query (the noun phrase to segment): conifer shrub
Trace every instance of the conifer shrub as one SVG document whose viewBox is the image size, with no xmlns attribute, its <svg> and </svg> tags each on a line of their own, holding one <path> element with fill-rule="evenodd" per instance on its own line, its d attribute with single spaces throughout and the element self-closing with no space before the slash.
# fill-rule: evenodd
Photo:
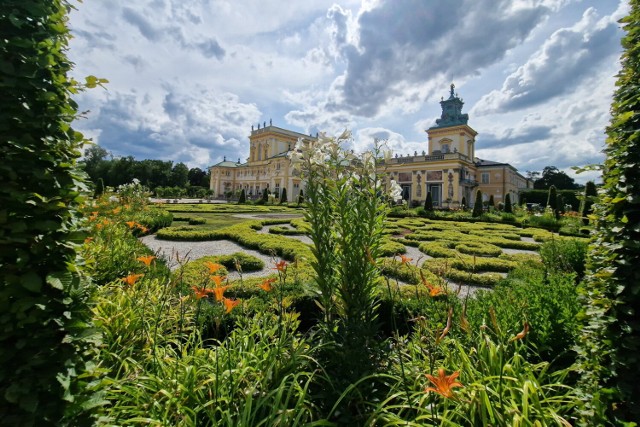
<svg viewBox="0 0 640 427">
<path fill-rule="evenodd" d="M 504 209 L 504 213 L 512 214 L 513 212 L 511 198 L 510 194 L 507 194 L 505 200 Z"/>
<path fill-rule="evenodd" d="M 238 204 L 242 204 L 246 203 L 246 196 L 245 189 L 242 189 L 238 200 Z"/>
<path fill-rule="evenodd" d="M 479 190 L 477 190 L 476 195 L 476 197 L 472 213 L 472 217 L 478 217 L 482 215 L 483 211 L 482 192 Z"/>
<path fill-rule="evenodd" d="M 584 226 L 589 224 L 589 215 L 591 215 L 593 211 L 593 205 L 597 197 L 597 192 L 595 184 L 593 181 L 588 181 L 586 184 L 582 202 L 580 208 L 580 212 Z"/>
<path fill-rule="evenodd" d="M 427 212 L 432 212 L 433 210 L 433 204 L 431 192 L 427 192 L 426 200 L 425 201 L 424 210 Z"/>
<path fill-rule="evenodd" d="M 287 192 L 285 187 L 284 189 L 283 187 L 281 196 L 280 201 L 281 204 L 287 203 L 288 199 L 287 198 Z"/>
<path fill-rule="evenodd" d="M 269 192 L 267 188 L 266 187 L 263 191 L 262 195 L 262 199 L 263 203 L 266 203 L 268 200 L 269 196 Z"/>
<path fill-rule="evenodd" d="M 304 203 L 304 193 L 302 189 L 301 189 L 299 193 L 298 200 L 297 199 L 297 204 L 299 205 L 303 203 Z"/>
<path fill-rule="evenodd" d="M 558 206 L 557 190 L 555 186 L 551 185 L 548 191 L 548 194 L 546 206 L 554 211 L 554 215 L 557 210 Z"/>
<path fill-rule="evenodd" d="M 491 210 L 495 209 L 495 202 L 493 194 L 491 195 L 490 195 L 487 207 L 488 207 L 489 211 L 493 211 Z"/>
<path fill-rule="evenodd" d="M 466 197 L 463 196 L 461 203 L 461 207 L 464 211 L 467 207 L 467 204 Z"/>
</svg>

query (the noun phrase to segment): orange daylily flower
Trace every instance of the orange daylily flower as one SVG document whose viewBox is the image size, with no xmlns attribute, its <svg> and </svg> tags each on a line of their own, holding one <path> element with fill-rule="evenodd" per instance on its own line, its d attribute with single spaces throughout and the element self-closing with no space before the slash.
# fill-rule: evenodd
<svg viewBox="0 0 640 427">
<path fill-rule="evenodd" d="M 433 391 L 440 394 L 446 398 L 453 398 L 454 396 L 452 388 L 457 387 L 463 387 L 463 385 L 455 380 L 459 375 L 459 372 L 457 371 L 452 374 L 447 376 L 444 369 L 440 367 L 438 377 L 435 377 L 427 373 L 426 376 L 429 380 L 435 387 L 426 387 L 425 392 Z"/>
<path fill-rule="evenodd" d="M 442 287 L 435 285 L 432 284 L 428 281 L 427 281 L 422 272 L 421 270 L 420 273 L 422 283 L 428 288 L 429 292 L 429 296 L 434 297 L 444 294 L 446 294 L 446 292 Z"/>
<path fill-rule="evenodd" d="M 212 291 L 211 289 L 207 289 L 203 287 L 191 286 L 193 287 L 191 287 L 194 292 L 196 299 L 200 299 L 208 297 L 208 295 L 213 292 Z"/>
<path fill-rule="evenodd" d="M 226 313 L 228 313 L 232 311 L 239 303 L 240 305 L 241 300 L 233 300 L 225 298 L 223 300 L 226 309 Z"/>
<path fill-rule="evenodd" d="M 86 239 L 85 237 L 84 243 L 87 244 L 93 241 L 94 239 L 94 237 L 87 237 Z"/>
<path fill-rule="evenodd" d="M 145 256 L 141 256 L 135 259 L 142 262 L 148 267 L 149 267 L 151 263 L 156 257 L 152 255 L 149 255 Z"/>
<path fill-rule="evenodd" d="M 121 209 L 122 208 L 118 207 L 112 210 L 113 214 L 117 214 L 120 213 Z"/>
<path fill-rule="evenodd" d="M 287 264 L 286 261 L 282 260 L 278 262 L 277 261 L 275 269 L 278 271 L 282 272 L 286 271 Z"/>
<path fill-rule="evenodd" d="M 150 230 L 148 228 L 142 225 L 138 224 L 137 223 L 138 228 L 144 233 L 146 233 Z"/>
<path fill-rule="evenodd" d="M 126 284 L 132 286 L 130 285 L 134 285 L 137 281 L 139 279 L 145 275 L 143 274 L 129 274 L 127 277 L 119 279 L 122 281 Z"/>
<path fill-rule="evenodd" d="M 400 257 L 400 262 L 403 264 L 409 264 L 412 260 L 413 259 L 401 254 Z"/>
<path fill-rule="evenodd" d="M 219 269 L 220 270 L 223 266 L 217 263 L 211 262 L 212 261 L 208 261 L 203 264 L 209 269 L 209 273 L 212 274 L 216 273 Z"/>
<path fill-rule="evenodd" d="M 269 279 L 265 279 L 259 286 L 261 288 L 265 291 L 268 292 L 272 290 L 272 286 L 271 284 L 275 282 L 278 279 L 272 278 L 267 278 Z"/>
<path fill-rule="evenodd" d="M 129 228 L 130 229 L 131 229 L 135 228 L 136 224 L 136 222 L 134 221 L 128 221 L 126 222 L 125 222 Z"/>
<path fill-rule="evenodd" d="M 222 287 L 217 287 L 211 290 L 212 291 L 210 292 L 215 294 L 216 301 L 220 301 L 224 299 L 223 294 L 224 296 L 224 292 L 230 287 L 228 286 L 220 286 Z"/>
<path fill-rule="evenodd" d="M 509 340 L 512 341 L 521 340 L 527 335 L 529 330 L 529 325 L 525 320 L 523 330 L 515 336 Z"/>
<path fill-rule="evenodd" d="M 91 214 L 91 216 L 89 218 L 90 221 L 92 221 L 96 219 L 99 213 L 98 211 L 93 211 Z"/>
<path fill-rule="evenodd" d="M 226 276 L 210 276 L 210 278 L 214 283 L 216 287 L 220 287 L 222 283 L 226 278 Z"/>
</svg>

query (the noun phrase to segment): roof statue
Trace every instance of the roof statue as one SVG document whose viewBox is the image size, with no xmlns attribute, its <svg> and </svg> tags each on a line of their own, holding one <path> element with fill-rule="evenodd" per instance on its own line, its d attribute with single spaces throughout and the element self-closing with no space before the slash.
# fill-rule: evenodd
<svg viewBox="0 0 640 427">
<path fill-rule="evenodd" d="M 462 108 L 464 103 L 455 92 L 455 85 L 452 83 L 450 87 L 450 97 L 446 100 L 441 100 L 440 102 L 442 110 L 442 113 L 440 118 L 436 120 L 436 125 L 431 128 L 438 128 L 462 125 L 466 125 L 468 122 L 468 114 L 462 114 Z"/>
</svg>

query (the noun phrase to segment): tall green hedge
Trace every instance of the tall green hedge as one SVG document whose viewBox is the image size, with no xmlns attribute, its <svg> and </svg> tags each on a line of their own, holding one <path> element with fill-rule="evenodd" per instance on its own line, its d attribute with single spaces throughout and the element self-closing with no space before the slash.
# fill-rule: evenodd
<svg viewBox="0 0 640 427">
<path fill-rule="evenodd" d="M 637 425 L 630 422 L 640 420 L 640 324 L 638 310 L 640 306 L 640 270 L 637 265 L 640 258 L 640 148 L 640 0 L 630 0 L 630 14 L 621 21 L 626 32 L 623 42 L 622 69 L 617 77 L 617 86 L 612 105 L 612 119 L 607 131 L 606 157 L 603 169 L 603 188 L 600 201 L 594 205 L 595 233 L 588 259 L 587 277 L 583 289 L 584 307 L 582 315 L 584 322 L 581 334 L 579 350 L 580 387 L 586 403 L 586 409 L 581 420 L 581 425 Z"/>
<path fill-rule="evenodd" d="M 548 190 L 527 190 L 520 192 L 519 196 L 520 200 L 525 200 L 526 203 L 537 203 L 542 206 L 546 206 L 548 198 L 549 192 Z M 566 204 L 570 204 L 573 211 L 579 211 L 580 204 L 580 200 L 578 199 L 578 195 L 581 190 L 557 190 L 557 194 L 562 195 Z"/>
<path fill-rule="evenodd" d="M 84 136 L 70 128 L 70 123 L 76 115 L 76 105 L 70 98 L 79 86 L 67 77 L 72 65 L 65 55 L 70 34 L 66 26 L 69 4 L 64 0 L 3 0 L 0 10 L 0 139 L 0 314 L 0 425 L 25 426 L 82 425 L 88 422 L 78 414 L 89 401 L 82 392 L 83 383 L 79 380 L 93 354 L 88 303 L 89 287 L 78 270 L 77 248 L 85 236 L 78 230 L 79 218 L 78 207 L 83 201 L 84 178 L 75 165 Z M 102 82 L 92 77 L 87 79 L 87 86 L 94 86 Z"/>
</svg>

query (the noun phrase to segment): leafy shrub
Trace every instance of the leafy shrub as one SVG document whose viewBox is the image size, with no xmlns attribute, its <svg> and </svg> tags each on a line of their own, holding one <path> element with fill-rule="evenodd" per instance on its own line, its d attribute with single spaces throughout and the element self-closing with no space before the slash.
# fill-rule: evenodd
<svg viewBox="0 0 640 427">
<path fill-rule="evenodd" d="M 540 254 L 543 262 L 548 271 L 555 272 L 574 273 L 578 282 L 584 277 L 587 249 L 588 245 L 586 239 L 554 239 L 544 242 L 540 248 Z"/>
<path fill-rule="evenodd" d="M 473 330 L 484 324 L 491 324 L 491 310 L 495 313 L 499 331 L 505 334 L 514 334 L 522 328 L 523 321 L 527 321 L 530 326 L 528 342 L 535 347 L 539 357 L 545 360 L 563 359 L 562 364 L 566 366 L 572 363 L 575 357 L 571 350 L 576 342 L 579 324 L 576 316 L 580 307 L 573 276 L 564 274 L 550 274 L 546 280 L 542 269 L 534 267 L 530 263 L 511 272 L 509 276 L 490 292 L 482 292 L 468 302 L 467 315 Z"/>
<path fill-rule="evenodd" d="M 69 3 L 65 1 L 8 0 L 3 2 L 0 14 L 1 39 L 0 96 L 2 103 L 0 114 L 1 153 L 0 182 L 0 296 L 2 315 L 0 321 L 0 422 L 4 425 L 26 426 L 41 425 L 79 425 L 89 423 L 86 410 L 101 402 L 89 400 L 86 385 L 91 379 L 91 366 L 97 337 L 93 336 L 88 302 L 92 287 L 82 269 L 83 261 L 78 256 L 77 250 L 85 235 L 80 229 L 79 205 L 84 201 L 85 177 L 77 165 L 84 137 L 70 127 L 77 114 L 77 107 L 71 96 L 86 87 L 93 87 L 106 81 L 90 76 L 83 87 L 67 76 L 73 66 L 66 56 L 70 34 L 67 26 Z"/>
</svg>

